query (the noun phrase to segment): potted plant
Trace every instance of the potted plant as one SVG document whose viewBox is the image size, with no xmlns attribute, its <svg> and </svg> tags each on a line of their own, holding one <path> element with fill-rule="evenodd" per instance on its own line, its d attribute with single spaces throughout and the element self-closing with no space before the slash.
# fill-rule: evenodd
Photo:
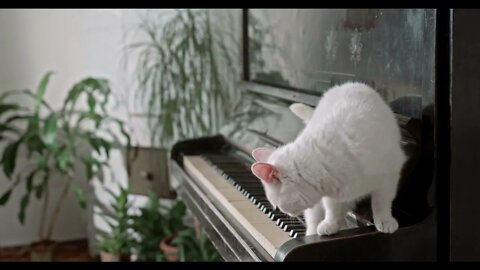
<svg viewBox="0 0 480 270">
<path fill-rule="evenodd" d="M 166 235 L 165 228 L 165 222 L 164 213 L 167 209 L 166 205 L 161 204 L 157 195 L 152 191 L 150 191 L 148 203 L 139 209 L 139 213 L 133 217 L 133 223 L 132 227 L 136 236 L 135 246 L 134 248 L 137 254 L 137 261 L 164 261 L 165 259 L 164 253 L 159 250 L 158 245 L 165 236 Z"/>
<path fill-rule="evenodd" d="M 100 256 L 102 261 L 109 262 L 130 261 L 131 250 L 133 246 L 134 242 L 131 228 L 133 220 L 132 221 L 133 216 L 129 213 L 132 205 L 128 197 L 129 193 L 128 188 L 124 188 L 120 186 L 118 195 L 110 190 L 106 189 L 111 198 L 110 207 L 101 211 L 99 214 L 103 217 L 109 228 L 109 231 L 101 231 L 101 235 L 98 244 L 101 250 Z"/>
<path fill-rule="evenodd" d="M 52 73 L 48 72 L 41 80 L 35 93 L 29 90 L 15 90 L 9 91 L 0 96 L 0 140 L 7 143 L 1 156 L 0 167 L 10 182 L 10 186 L 0 194 L 0 206 L 4 206 L 20 184 L 24 184 L 26 190 L 20 202 L 18 218 L 22 225 L 26 219 L 26 210 L 33 199 L 43 200 L 41 214 L 41 218 L 38 230 L 38 242 L 31 244 L 31 260 L 51 260 L 54 241 L 52 237 L 59 215 L 69 191 L 73 190 L 82 209 L 86 206 L 85 192 L 78 184 L 78 164 L 83 164 L 88 181 L 96 177 L 102 180 L 102 168 L 108 165 L 108 161 L 110 150 L 121 146 L 120 140 L 125 139 L 130 146 L 130 139 L 121 121 L 108 115 L 106 111 L 106 105 L 110 98 L 111 92 L 108 81 L 100 78 L 86 78 L 73 85 L 59 110 L 55 110 L 43 99 Z M 54 178 L 63 182 L 63 187 L 58 201 L 54 202 L 53 210 L 48 216 L 48 210 L 50 202 L 52 182 Z M 32 106 L 28 107 L 23 105 L 26 101 L 16 102 L 11 98 L 18 97 L 32 100 Z M 27 162 L 17 164 L 17 156 L 22 156 L 25 150 Z M 112 124 L 118 126 L 122 136 L 118 136 L 111 131 Z M 95 151 L 84 151 L 91 148 Z M 86 100 L 86 104 L 79 101 Z"/>
<path fill-rule="evenodd" d="M 164 216 L 164 236 L 159 245 L 160 249 L 163 253 L 167 261 L 215 261 L 219 259 L 219 255 L 216 250 L 208 239 L 205 234 L 197 235 L 197 234 L 194 228 L 188 226 L 183 222 L 186 214 L 186 207 L 182 201 L 177 201 L 173 206 L 168 209 Z"/>
<path fill-rule="evenodd" d="M 132 227 L 137 238 L 135 246 L 137 257 L 139 261 L 159 261 L 170 260 L 172 256 L 176 256 L 176 254 L 170 254 L 171 251 L 164 252 L 164 250 L 159 249 L 159 244 L 166 238 L 172 238 L 176 233 L 178 231 L 186 228 L 183 219 L 185 216 L 186 209 L 184 204 L 180 201 L 169 201 L 174 204 L 167 207 L 167 203 L 161 202 L 157 194 L 150 190 L 148 204 L 147 205 L 139 209 L 139 213 L 133 217 L 133 223 Z"/>
<path fill-rule="evenodd" d="M 178 232 L 174 238 L 166 239 L 167 241 L 170 240 L 170 246 L 174 247 L 177 251 L 176 257 L 172 257 L 173 261 L 178 261 L 183 262 L 188 261 L 207 262 L 220 261 L 220 256 L 214 247 L 209 240 L 205 233 L 201 233 L 199 236 L 193 228 L 187 228 Z M 164 248 L 168 246 L 164 246 Z"/>
<path fill-rule="evenodd" d="M 160 242 L 160 248 L 165 256 L 167 261 L 174 261 L 178 260 L 179 252 L 177 247 L 174 242 L 174 240 L 179 234 L 183 230 L 187 228 L 184 222 L 186 212 L 186 208 L 185 204 L 181 201 L 176 201 L 174 205 L 167 209 L 166 213 L 164 215 L 163 230 L 164 228 L 164 236 Z"/>
<path fill-rule="evenodd" d="M 169 206 L 158 198 L 154 192 L 150 192 L 147 205 L 139 209 L 139 214 L 134 215 L 132 227 L 137 238 L 133 249 L 137 252 L 137 261 L 214 261 L 219 258 L 218 254 L 205 235 L 197 237 L 194 229 L 186 225 L 184 221 L 186 214 L 186 208 L 182 201 L 177 201 L 169 202 Z"/>
</svg>

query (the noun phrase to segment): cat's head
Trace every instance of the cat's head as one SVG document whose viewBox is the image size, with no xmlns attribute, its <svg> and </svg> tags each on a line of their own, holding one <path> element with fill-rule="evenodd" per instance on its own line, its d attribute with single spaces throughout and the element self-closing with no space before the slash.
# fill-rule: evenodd
<svg viewBox="0 0 480 270">
<path fill-rule="evenodd" d="M 302 178 L 299 166 L 294 164 L 289 151 L 288 147 L 284 146 L 277 149 L 267 148 L 256 148 L 252 153 L 253 158 L 257 161 L 251 167 L 252 172 L 256 177 L 260 179 L 264 187 L 267 198 L 272 205 L 279 208 L 283 212 L 293 216 L 298 216 L 304 210 L 311 207 L 318 202 L 318 196 L 317 191 Z"/>
</svg>

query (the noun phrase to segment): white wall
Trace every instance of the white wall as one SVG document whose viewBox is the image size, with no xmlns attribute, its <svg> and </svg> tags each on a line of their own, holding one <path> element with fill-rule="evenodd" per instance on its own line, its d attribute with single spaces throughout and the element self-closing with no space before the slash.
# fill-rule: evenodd
<svg viewBox="0 0 480 270">
<path fill-rule="evenodd" d="M 118 103 L 111 107 L 111 113 L 127 122 L 133 134 L 134 144 L 148 146 L 150 141 L 146 121 L 140 117 L 130 117 L 133 109 L 128 80 L 128 73 L 122 65 L 125 58 L 125 45 L 141 40 L 142 36 L 135 33 L 134 27 L 139 21 L 140 15 L 148 12 L 154 16 L 169 10 L 65 10 L 25 10 L 0 10 L 0 92 L 12 89 L 35 88 L 43 74 L 50 70 L 56 71 L 45 97 L 55 108 L 59 108 L 69 88 L 77 81 L 87 76 L 100 76 L 109 79 Z M 62 211 L 53 238 L 57 240 L 77 239 L 88 237 L 94 244 L 94 227 L 106 228 L 100 218 L 92 215 L 94 198 L 103 203 L 107 202 L 108 197 L 99 183 L 94 181 L 88 196 L 88 210 L 82 211 L 71 192 Z M 34 200 L 28 208 L 26 226 L 21 226 L 17 220 L 17 213 L 23 190 L 17 190 L 11 198 L 7 206 L 0 208 L 0 246 L 24 245 L 36 240 L 40 213 L 40 203 Z M 127 180 L 121 152 L 112 153 L 111 166 L 116 176 L 113 180 L 107 173 L 105 185 L 109 188 L 115 189 L 115 183 L 126 184 Z M 61 179 L 53 179 L 52 193 L 59 195 L 61 187 Z M 4 175 L 0 174 L 0 193 L 8 188 L 8 182 Z M 145 203 L 145 198 L 135 197 L 137 207 Z M 79 177 L 84 187 L 88 187 L 82 173 Z M 240 13 L 237 9 L 236 19 L 240 19 Z M 92 244 L 91 253 L 97 250 Z M 226 12 L 218 11 L 216 16 Z M 17 162 L 22 164 L 22 156 Z M 132 61 L 126 66 L 131 68 Z M 0 144 L 0 153 L 4 146 Z"/>
<path fill-rule="evenodd" d="M 34 88 L 44 73 L 49 70 L 53 70 L 57 72 L 45 97 L 58 109 L 65 94 L 64 90 L 85 73 L 84 68 L 85 64 L 81 53 L 83 36 L 81 30 L 82 26 L 81 13 L 76 11 L 0 10 L 0 92 L 12 89 Z M 23 190 L 17 190 L 12 196 L 7 206 L 0 209 L 0 245 L 4 246 L 24 244 L 36 240 L 40 209 L 40 203 L 33 200 L 27 212 L 26 226 L 21 226 L 17 220 L 17 214 L 20 199 L 23 194 Z M 75 198 L 70 194 L 60 215 L 57 229 L 54 234 L 54 238 L 58 240 L 80 238 L 86 236 L 86 219 L 75 202 Z M 56 178 L 51 191 L 54 201 L 60 192 L 61 184 Z M 9 186 L 4 175 L 0 175 L 0 190 L 4 190 Z M 18 165 L 25 163 L 19 158 Z"/>
<path fill-rule="evenodd" d="M 56 108 L 60 107 L 68 89 L 75 82 L 87 76 L 102 76 L 111 80 L 113 89 L 117 90 L 119 73 L 118 69 L 122 51 L 122 12 L 115 10 L 0 10 L 0 92 L 12 89 L 34 88 L 44 73 L 49 70 L 57 71 L 46 94 L 46 99 Z M 14 194 L 6 207 L 0 208 L 0 246 L 27 244 L 37 239 L 37 227 L 39 222 L 40 202 L 33 201 L 27 212 L 27 221 L 25 226 L 21 226 L 17 220 L 17 213 L 19 201 L 24 192 L 18 190 Z M 91 220 L 86 216 L 89 211 L 82 211 L 71 192 L 60 215 L 53 239 L 60 240 L 82 238 L 87 237 L 87 228 L 92 228 Z M 62 186 L 59 179 L 55 179 L 51 192 L 58 195 Z M 4 190 L 8 187 L 8 183 L 5 179 L 4 175 L 0 175 L 0 190 Z M 117 159 L 113 165 L 121 173 L 124 165 Z M 118 116 L 124 118 L 126 111 L 118 108 L 114 113 Z M 22 163 L 21 158 L 17 163 Z"/>
</svg>

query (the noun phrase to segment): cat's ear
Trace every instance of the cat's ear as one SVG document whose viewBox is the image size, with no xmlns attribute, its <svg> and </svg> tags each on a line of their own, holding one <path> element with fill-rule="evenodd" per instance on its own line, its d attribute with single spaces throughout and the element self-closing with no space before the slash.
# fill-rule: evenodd
<svg viewBox="0 0 480 270">
<path fill-rule="evenodd" d="M 252 173 L 258 178 L 267 183 L 273 183 L 277 180 L 274 176 L 276 169 L 273 165 L 267 163 L 257 162 L 252 165 L 251 168 Z"/>
<path fill-rule="evenodd" d="M 252 151 L 252 155 L 254 159 L 258 162 L 266 162 L 273 151 L 275 151 L 276 150 L 272 148 L 260 147 L 262 148 L 257 148 Z"/>
<path fill-rule="evenodd" d="M 314 110 L 315 109 L 311 107 L 301 103 L 295 103 L 291 105 L 290 104 L 289 108 L 294 114 L 304 121 L 304 123 L 308 123 L 311 118 L 312 118 Z"/>
</svg>

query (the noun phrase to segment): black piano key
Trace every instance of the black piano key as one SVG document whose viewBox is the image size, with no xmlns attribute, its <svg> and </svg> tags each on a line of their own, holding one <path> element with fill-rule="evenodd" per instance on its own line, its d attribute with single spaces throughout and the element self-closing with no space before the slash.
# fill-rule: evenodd
<svg viewBox="0 0 480 270">
<path fill-rule="evenodd" d="M 252 175 L 253 174 L 249 171 L 232 172 L 228 172 L 224 171 L 225 174 L 228 174 L 228 176 L 235 177 L 251 177 Z M 259 181 L 256 181 L 260 183 L 260 179 Z"/>
<path fill-rule="evenodd" d="M 259 209 L 263 212 L 268 215 L 270 212 L 274 210 L 274 208 L 270 205 L 261 205 L 263 206 Z"/>
<path fill-rule="evenodd" d="M 243 188 L 243 192 L 245 193 L 249 193 L 247 194 L 251 195 L 247 197 L 250 198 L 250 196 L 255 196 L 253 197 L 259 196 L 263 196 L 263 191 L 261 191 L 253 189 L 247 189 Z"/>
<path fill-rule="evenodd" d="M 249 200 L 251 197 L 262 196 L 263 194 L 263 192 L 252 190 L 244 189 L 244 193 L 249 195 L 246 195 L 246 196 Z"/>
<path fill-rule="evenodd" d="M 266 199 L 259 196 L 259 197 L 254 198 L 254 200 L 252 201 L 255 205 L 268 204 L 269 204 L 269 201 Z"/>
<path fill-rule="evenodd" d="M 288 225 L 283 226 L 282 229 L 287 232 L 291 231 L 295 231 L 301 229 L 305 228 L 304 227 L 303 225 L 290 225 L 286 224 Z"/>
<path fill-rule="evenodd" d="M 234 179 L 238 182 L 247 183 L 257 183 L 261 184 L 261 180 L 252 175 L 253 176 L 238 176 Z"/>
<path fill-rule="evenodd" d="M 271 211 L 268 215 L 271 220 L 275 221 L 279 218 L 285 218 L 289 216 L 277 210 L 273 210 L 275 211 Z"/>
<path fill-rule="evenodd" d="M 247 192 L 253 196 L 262 196 L 264 195 L 264 191 L 263 190 L 255 189 L 245 189 Z"/>
<path fill-rule="evenodd" d="M 235 181 L 236 182 L 240 185 L 245 188 L 255 188 L 264 190 L 263 189 L 263 185 L 262 187 L 261 183 L 243 183 Z M 236 179 L 234 178 L 233 178 L 234 180 Z"/>
<path fill-rule="evenodd" d="M 218 168 L 224 172 L 228 174 L 240 173 L 244 173 L 248 175 L 249 172 L 250 174 L 250 170 L 247 170 L 246 168 L 238 166 L 239 167 L 228 166 L 230 167 L 221 166 L 217 166 L 217 168 Z"/>
<path fill-rule="evenodd" d="M 298 237 L 304 236 L 307 234 L 304 232 L 298 232 L 296 233 L 295 234 L 295 238 Z"/>
<path fill-rule="evenodd" d="M 276 224 L 282 227 L 283 226 L 286 224 L 301 224 L 297 219 L 290 217 L 286 218 L 281 218 L 277 219 Z"/>
<path fill-rule="evenodd" d="M 274 215 L 283 215 L 288 216 L 286 215 L 282 212 L 279 210 L 274 210 L 272 211 L 268 214 L 269 216 L 270 217 Z"/>
<path fill-rule="evenodd" d="M 293 230 L 291 232 L 290 230 L 289 236 L 294 237 L 292 238 L 302 237 L 300 236 L 305 236 L 306 234 L 306 230 L 296 230 L 298 231 Z"/>
</svg>

